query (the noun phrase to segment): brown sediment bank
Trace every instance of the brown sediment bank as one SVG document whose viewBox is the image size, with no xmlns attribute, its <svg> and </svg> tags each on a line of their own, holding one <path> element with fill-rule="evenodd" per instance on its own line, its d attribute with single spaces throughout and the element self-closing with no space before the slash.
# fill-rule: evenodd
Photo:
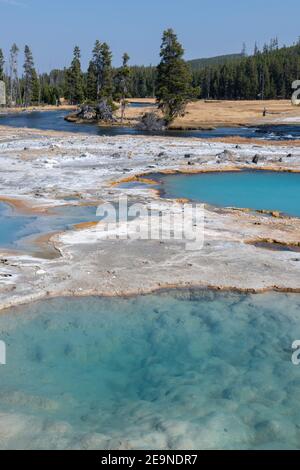
<svg viewBox="0 0 300 470">
<path fill-rule="evenodd" d="M 153 179 L 147 178 L 147 173 L 144 173 L 146 174 L 133 176 L 122 178 L 121 181 L 115 181 L 110 183 L 111 186 L 115 186 L 121 184 L 136 182 L 144 184 L 156 185 L 157 183 L 157 181 Z"/>
<path fill-rule="evenodd" d="M 270 172 L 293 173 L 300 173 L 300 168 L 293 169 L 280 166 L 271 166 L 258 167 L 254 164 L 248 164 L 250 165 L 237 166 L 235 165 L 223 167 L 193 168 L 186 167 L 184 168 L 160 170 L 155 173 L 156 180 L 152 171 L 129 177 L 121 178 L 120 180 L 109 183 L 112 187 L 126 183 L 133 183 L 137 182 L 152 185 L 157 185 L 159 182 L 159 175 L 166 175 L 187 174 L 185 175 L 216 173 L 236 173 L 244 171 L 251 171 L 256 172 L 263 171 Z M 276 214 L 276 211 L 257 210 L 257 212 L 264 213 L 272 213 Z"/>
<path fill-rule="evenodd" d="M 300 139 L 293 140 L 292 142 L 289 140 L 282 140 L 278 141 L 274 140 L 268 140 L 252 138 L 237 137 L 229 137 L 211 138 L 210 141 L 213 142 L 219 142 L 238 145 L 239 144 L 243 145 L 247 144 L 256 145 L 259 147 L 263 147 L 267 145 L 269 146 L 280 147 L 284 146 L 288 147 L 292 145 L 297 147 L 300 146 Z M 200 139 L 204 141 L 206 139 Z"/>
<path fill-rule="evenodd" d="M 287 242 L 283 240 L 272 239 L 268 238 L 264 238 L 260 239 L 247 241 L 245 243 L 256 246 L 257 247 L 274 250 L 276 251 L 279 250 L 285 250 L 289 251 L 300 252 L 300 241 L 289 241 Z"/>
<path fill-rule="evenodd" d="M 71 204 L 70 200 L 66 200 L 65 203 L 55 204 L 55 201 L 41 203 L 41 201 L 37 201 L 34 205 L 32 201 L 26 200 L 23 198 L 19 198 L 3 196 L 0 195 L 0 201 L 10 206 L 17 211 L 24 214 L 40 215 L 51 216 L 55 215 L 55 210 L 57 209 L 71 207 L 82 207 L 97 206 L 105 201 L 100 199 L 88 201 L 84 200 L 78 200 L 72 204 Z M 61 197 L 65 197 L 62 194 Z"/>
<path fill-rule="evenodd" d="M 20 212 L 30 214 L 41 214 L 45 215 L 46 214 L 48 209 L 42 207 L 34 206 L 28 202 L 23 199 L 3 196 L 0 195 L 0 202 L 6 203 L 14 209 Z"/>
<path fill-rule="evenodd" d="M 77 230 L 89 229 L 90 228 L 96 227 L 99 223 L 100 222 L 84 222 L 80 223 L 74 224 L 74 228 Z"/>
<path fill-rule="evenodd" d="M 53 237 L 58 235 L 61 232 L 50 232 L 52 233 L 47 233 L 36 236 L 31 237 L 31 240 L 27 242 L 31 245 L 29 253 L 30 254 L 35 257 L 47 260 L 53 260 L 61 257 L 60 250 L 55 245 L 52 241 Z M 24 249 L 25 252 L 25 246 Z"/>
</svg>

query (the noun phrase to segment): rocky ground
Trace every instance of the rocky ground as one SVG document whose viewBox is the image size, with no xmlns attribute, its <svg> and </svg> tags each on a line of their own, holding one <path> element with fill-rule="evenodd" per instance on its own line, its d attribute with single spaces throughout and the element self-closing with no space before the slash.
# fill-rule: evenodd
<svg viewBox="0 0 300 470">
<path fill-rule="evenodd" d="M 127 295 L 147 292 L 166 287 L 208 286 L 220 289 L 233 289 L 255 291 L 273 289 L 287 291 L 300 291 L 300 252 L 274 251 L 252 245 L 257 240 L 295 245 L 300 243 L 300 219 L 233 209 L 221 209 L 205 206 L 204 247 L 198 251 L 186 251 L 184 241 L 119 239 L 107 240 L 94 224 L 84 224 L 70 231 L 53 235 L 48 241 L 61 253 L 56 259 L 43 259 L 23 253 L 0 250 L 0 309 L 49 296 L 74 295 Z M 157 171 L 221 171 L 246 168 L 300 171 L 300 147 L 293 144 L 274 145 L 248 141 L 241 144 L 162 137 L 125 136 L 107 137 L 68 135 L 60 133 L 0 128 L 0 200 L 8 202 L 19 211 L 42 212 L 56 205 L 117 202 L 119 197 L 127 195 L 130 202 L 138 202 L 145 207 L 155 202 L 157 210 L 156 223 L 159 223 L 159 210 L 175 212 L 175 223 L 181 212 L 182 202 L 163 199 L 149 185 L 130 187 L 114 183 Z M 111 227 L 112 232 L 118 228 Z"/>
</svg>

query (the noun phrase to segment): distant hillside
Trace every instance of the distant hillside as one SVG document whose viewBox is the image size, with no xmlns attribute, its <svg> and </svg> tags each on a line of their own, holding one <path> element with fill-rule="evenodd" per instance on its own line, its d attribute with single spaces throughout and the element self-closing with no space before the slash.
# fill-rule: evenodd
<svg viewBox="0 0 300 470">
<path fill-rule="evenodd" d="M 209 58 L 206 58 L 196 59 L 188 61 L 192 69 L 192 70 L 197 71 L 195 70 L 200 70 L 208 66 L 217 65 L 223 65 L 228 62 L 230 62 L 241 59 L 244 56 L 240 53 L 236 53 L 238 54 L 232 54 L 217 56 Z"/>
</svg>

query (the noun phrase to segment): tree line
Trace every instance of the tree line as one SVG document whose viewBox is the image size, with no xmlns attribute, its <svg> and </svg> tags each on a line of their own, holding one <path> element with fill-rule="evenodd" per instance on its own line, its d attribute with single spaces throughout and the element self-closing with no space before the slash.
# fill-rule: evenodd
<svg viewBox="0 0 300 470">
<path fill-rule="evenodd" d="M 26 44 L 24 51 L 24 61 L 22 78 L 19 80 L 18 71 L 18 61 L 19 49 L 16 44 L 13 44 L 10 50 L 9 65 L 9 74 L 5 74 L 5 61 L 2 49 L 0 49 L 0 80 L 4 80 L 6 84 L 8 101 L 9 105 L 21 105 L 28 106 L 34 103 L 39 103 L 41 99 L 40 91 L 41 93 L 40 78 L 36 71 L 34 64 L 33 56 L 30 49 Z"/>
<path fill-rule="evenodd" d="M 195 86 L 199 86 L 201 90 L 199 97 L 206 99 L 252 100 L 259 99 L 290 99 L 292 92 L 291 86 L 294 81 L 300 78 L 300 38 L 294 46 L 279 48 L 277 39 L 272 39 L 269 45 L 265 45 L 261 51 L 255 46 L 253 55 L 247 56 L 245 52 L 240 59 L 227 62 L 223 65 L 209 66 L 197 71 L 193 72 L 193 82 Z"/>
<path fill-rule="evenodd" d="M 58 104 L 61 98 L 66 98 L 70 104 L 93 103 L 104 97 L 113 100 L 121 101 L 129 97 L 160 97 L 158 80 L 161 71 L 166 75 L 172 71 L 161 63 L 157 66 L 131 66 L 129 55 L 124 53 L 122 62 L 118 68 L 112 66 L 112 53 L 108 44 L 96 40 L 87 71 L 83 73 L 81 65 L 81 53 L 78 45 L 74 48 L 72 60 L 69 67 L 62 70 L 53 70 L 49 73 L 37 74 L 31 50 L 25 45 L 23 72 L 21 77 L 18 76 L 18 65 L 19 49 L 15 43 L 11 48 L 6 69 L 3 52 L 0 48 L 0 79 L 5 81 L 7 86 L 8 103 L 26 106 L 41 104 Z M 183 59 L 183 50 L 173 30 L 168 30 L 167 40 L 172 39 L 173 54 L 179 58 L 179 62 L 172 65 L 181 78 L 182 72 L 188 88 L 192 85 L 194 97 L 205 99 L 261 99 L 290 98 L 292 82 L 300 78 L 300 40 L 292 46 L 279 48 L 277 38 L 273 40 L 260 51 L 256 45 L 252 56 L 247 56 L 244 48 L 240 59 L 229 60 L 222 64 L 213 64 L 189 71 Z M 171 53 L 166 42 L 161 53 L 167 55 Z"/>
<path fill-rule="evenodd" d="M 125 91 L 126 97 L 155 97 L 156 68 L 149 66 L 128 66 L 130 58 L 128 54 L 124 52 L 122 64 L 117 68 L 112 66 L 112 54 L 108 44 L 96 40 L 87 72 L 83 72 L 81 66 L 81 52 L 78 46 L 74 48 L 72 61 L 69 68 L 55 69 L 47 73 L 37 74 L 32 53 L 29 47 L 25 45 L 23 72 L 20 78 L 18 75 L 20 51 L 16 44 L 12 45 L 8 59 L 6 62 L 2 51 L 0 47 L 0 80 L 4 80 L 6 84 L 8 104 L 22 106 L 45 104 L 53 105 L 58 104 L 61 98 L 65 98 L 72 104 L 97 101 L 102 96 L 109 95 L 118 100 L 123 96 Z"/>
</svg>

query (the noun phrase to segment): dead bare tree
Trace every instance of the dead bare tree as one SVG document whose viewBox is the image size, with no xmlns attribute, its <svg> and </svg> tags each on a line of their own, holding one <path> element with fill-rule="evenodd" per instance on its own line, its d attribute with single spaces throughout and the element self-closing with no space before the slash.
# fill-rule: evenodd
<svg viewBox="0 0 300 470">
<path fill-rule="evenodd" d="M 9 63 L 10 67 L 10 104 L 11 106 L 17 103 L 17 101 L 20 96 L 20 90 L 18 76 L 18 56 L 19 50 L 16 44 L 14 43 L 11 48 L 10 51 L 10 59 Z"/>
</svg>

